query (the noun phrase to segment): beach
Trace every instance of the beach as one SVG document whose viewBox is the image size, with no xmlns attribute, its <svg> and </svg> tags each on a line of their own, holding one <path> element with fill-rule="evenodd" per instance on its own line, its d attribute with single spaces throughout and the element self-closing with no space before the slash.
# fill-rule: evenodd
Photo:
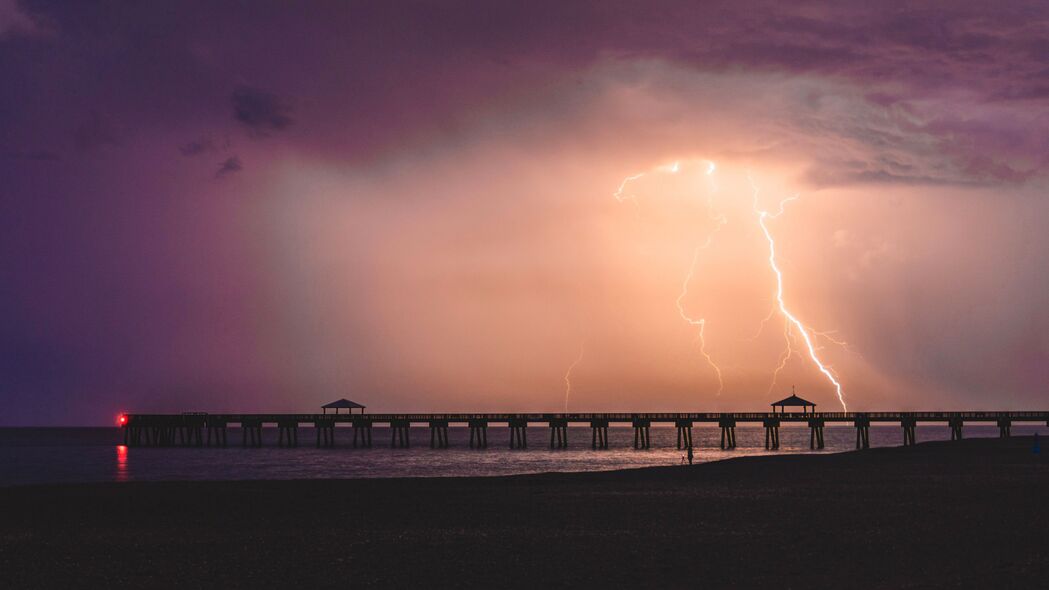
<svg viewBox="0 0 1049 590">
<path fill-rule="evenodd" d="M 747 457 L 698 465 L 601 472 L 528 475 L 511 477 L 197 482 L 142 482 L 0 487 L 0 567 L 7 587 L 95 586 L 372 587 L 419 585 L 425 587 L 725 587 L 998 587 L 1012 583 L 1036 588 L 1049 579 L 1049 556 L 1043 543 L 1049 522 L 1049 460 L 1033 452 L 1031 437 L 975 439 L 825 455 Z"/>
</svg>

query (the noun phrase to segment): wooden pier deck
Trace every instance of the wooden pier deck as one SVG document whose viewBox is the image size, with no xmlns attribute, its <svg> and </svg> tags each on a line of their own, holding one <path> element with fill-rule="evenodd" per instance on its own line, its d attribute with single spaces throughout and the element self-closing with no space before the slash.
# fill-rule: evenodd
<svg viewBox="0 0 1049 590">
<path fill-rule="evenodd" d="M 950 429 L 951 440 L 961 440 L 965 423 L 997 424 L 1001 438 L 1009 437 L 1013 423 L 1036 423 L 1049 425 L 1049 411 L 917 411 L 913 412 L 785 412 L 647 413 L 415 413 L 393 414 L 242 414 L 221 413 L 125 414 L 120 417 L 124 444 L 131 446 L 228 446 L 227 428 L 234 424 L 241 428 L 241 445 L 251 447 L 262 447 L 262 427 L 269 425 L 278 427 L 278 446 L 298 447 L 300 427 L 307 426 L 315 429 L 317 447 L 334 447 L 335 429 L 340 423 L 353 429 L 353 448 L 373 446 L 372 429 L 376 426 L 390 427 L 392 447 L 410 447 L 409 431 L 413 426 L 430 428 L 430 448 L 449 447 L 447 431 L 452 424 L 470 428 L 470 448 L 488 448 L 487 429 L 492 425 L 504 425 L 510 429 L 510 448 L 527 448 L 529 426 L 549 427 L 550 448 L 568 448 L 568 425 L 588 425 L 591 429 L 590 445 L 593 450 L 608 449 L 607 431 L 610 425 L 631 425 L 634 430 L 634 449 L 650 448 L 649 428 L 654 424 L 673 425 L 677 430 L 678 449 L 692 447 L 692 427 L 696 424 L 717 424 L 721 429 L 721 449 L 736 447 L 735 427 L 742 423 L 761 424 L 765 429 L 765 447 L 771 450 L 779 448 L 779 429 L 783 423 L 801 423 L 810 427 L 810 448 L 824 449 L 824 427 L 828 424 L 847 424 L 856 428 L 856 448 L 870 448 L 869 427 L 877 423 L 895 423 L 901 425 L 903 446 L 915 445 L 915 429 L 918 424 L 940 424 Z"/>
</svg>

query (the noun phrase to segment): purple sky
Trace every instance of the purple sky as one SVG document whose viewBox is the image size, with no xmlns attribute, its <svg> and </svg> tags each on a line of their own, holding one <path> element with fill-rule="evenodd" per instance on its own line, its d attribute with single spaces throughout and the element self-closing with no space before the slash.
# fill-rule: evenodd
<svg viewBox="0 0 1049 590">
<path fill-rule="evenodd" d="M 747 340 L 769 309 L 773 287 L 753 220 L 744 170 L 757 178 L 764 194 L 802 195 L 775 226 L 789 301 L 811 326 L 848 341 L 850 352 L 822 342 L 853 408 L 1042 408 L 1049 402 L 1049 235 L 1049 6 L 1045 2 L 935 3 L 633 2 L 147 2 L 103 3 L 0 0 L 0 391 L 6 424 L 108 424 L 119 411 L 309 410 L 342 396 L 379 410 L 560 410 L 565 404 L 564 372 L 586 348 L 572 375 L 572 410 L 746 409 L 760 407 L 792 383 L 827 410 L 838 408 L 834 393 L 804 355 L 792 358 L 770 394 L 770 379 L 784 343 L 780 318 L 757 340 Z M 640 182 L 636 209 L 611 197 L 623 177 L 691 156 L 719 162 L 719 184 L 705 188 L 734 216 L 700 264 L 686 305 L 707 315 L 709 348 L 726 375 L 722 394 L 673 306 L 695 247 L 710 231 L 708 211 L 689 203 L 686 188 Z"/>
</svg>

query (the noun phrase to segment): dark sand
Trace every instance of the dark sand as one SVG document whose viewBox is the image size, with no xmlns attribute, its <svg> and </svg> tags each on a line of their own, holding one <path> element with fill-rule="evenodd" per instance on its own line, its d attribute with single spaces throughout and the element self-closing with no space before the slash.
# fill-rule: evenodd
<svg viewBox="0 0 1049 590">
<path fill-rule="evenodd" d="M 48 586 L 113 587 L 316 586 L 519 587 L 523 586 L 690 587 L 756 586 L 781 587 L 1046 587 L 1049 583 L 1049 459 L 1032 454 L 1030 438 L 971 440 L 831 455 L 742 458 L 691 467 L 658 468 L 604 473 L 457 479 L 147 483 L 0 488 L 0 586 L 7 588 Z"/>
</svg>

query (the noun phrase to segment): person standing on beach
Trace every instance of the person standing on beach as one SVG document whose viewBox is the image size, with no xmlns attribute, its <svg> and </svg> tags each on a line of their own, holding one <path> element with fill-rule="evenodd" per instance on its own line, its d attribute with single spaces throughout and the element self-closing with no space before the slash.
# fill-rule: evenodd
<svg viewBox="0 0 1049 590">
<path fill-rule="evenodd" d="M 691 445 L 690 444 L 687 448 L 687 456 L 689 465 L 692 465 L 694 456 L 693 449 Z"/>
</svg>

